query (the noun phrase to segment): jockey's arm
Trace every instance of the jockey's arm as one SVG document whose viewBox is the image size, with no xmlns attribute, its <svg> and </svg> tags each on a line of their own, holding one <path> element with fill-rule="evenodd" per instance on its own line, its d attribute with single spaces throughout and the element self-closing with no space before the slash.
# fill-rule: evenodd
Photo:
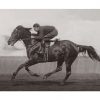
<svg viewBox="0 0 100 100">
<path fill-rule="evenodd" d="M 38 36 L 35 36 L 35 39 L 40 40 L 42 40 L 44 37 L 43 33 L 44 35 L 43 30 L 39 30 L 41 31 L 36 35 Z"/>
<path fill-rule="evenodd" d="M 50 33 L 48 33 L 48 34 L 44 36 L 44 38 L 48 38 L 54 36 Z"/>
<path fill-rule="evenodd" d="M 44 38 L 52 38 L 58 35 L 56 34 L 58 33 L 53 32 L 54 30 L 53 31 L 44 36 Z"/>
</svg>

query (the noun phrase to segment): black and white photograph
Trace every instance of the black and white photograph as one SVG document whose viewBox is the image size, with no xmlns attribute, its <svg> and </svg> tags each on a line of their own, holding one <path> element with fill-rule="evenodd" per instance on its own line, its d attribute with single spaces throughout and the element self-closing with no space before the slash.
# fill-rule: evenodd
<svg viewBox="0 0 100 100">
<path fill-rule="evenodd" d="M 0 9 L 0 91 L 100 91 L 100 9 Z"/>
</svg>

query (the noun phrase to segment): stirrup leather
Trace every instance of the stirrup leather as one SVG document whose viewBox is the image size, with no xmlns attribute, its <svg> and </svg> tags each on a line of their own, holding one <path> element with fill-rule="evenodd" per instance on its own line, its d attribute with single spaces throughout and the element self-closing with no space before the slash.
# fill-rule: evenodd
<svg viewBox="0 0 100 100">
<path fill-rule="evenodd" d="M 48 47 L 45 47 L 44 59 L 46 61 L 48 61 Z"/>
</svg>

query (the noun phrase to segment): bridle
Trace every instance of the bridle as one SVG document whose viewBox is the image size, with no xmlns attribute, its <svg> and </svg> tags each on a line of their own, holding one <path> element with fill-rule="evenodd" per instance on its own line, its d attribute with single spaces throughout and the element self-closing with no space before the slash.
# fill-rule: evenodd
<svg viewBox="0 0 100 100">
<path fill-rule="evenodd" d="M 33 38 L 22 38 L 24 39 L 20 39 L 19 41 L 24 40 L 35 39 Z"/>
<path fill-rule="evenodd" d="M 23 38 L 19 39 L 19 41 L 24 40 L 34 39 L 36 38 L 32 38 L 31 37 L 27 38 Z M 18 38 L 20 35 L 19 35 L 20 30 L 16 28 L 16 29 L 14 30 L 19 31 L 17 34 Z"/>
<path fill-rule="evenodd" d="M 30 38 L 23 38 L 19 39 L 19 41 L 24 40 L 35 39 L 37 38 L 33 38 L 29 37 Z M 51 40 L 48 42 L 54 42 L 58 40 L 56 40 Z M 20 30 L 16 28 L 15 30 L 20 31 Z M 45 38 L 45 37 L 46 36 L 42 37 Z M 19 38 L 19 33 L 18 36 Z"/>
</svg>

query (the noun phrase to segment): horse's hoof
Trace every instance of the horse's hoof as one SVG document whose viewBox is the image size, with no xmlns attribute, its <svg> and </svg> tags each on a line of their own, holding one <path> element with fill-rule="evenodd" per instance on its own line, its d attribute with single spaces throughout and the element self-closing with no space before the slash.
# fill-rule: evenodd
<svg viewBox="0 0 100 100">
<path fill-rule="evenodd" d="M 16 73 L 13 73 L 12 78 L 11 76 L 11 81 L 13 81 L 15 79 Z"/>
<path fill-rule="evenodd" d="M 11 80 L 12 82 L 15 78 L 13 75 L 11 78 Z"/>
<path fill-rule="evenodd" d="M 39 77 L 41 76 L 37 74 L 33 74 L 33 76 L 38 77 Z"/>
<path fill-rule="evenodd" d="M 15 78 L 15 76 L 12 76 L 11 79 L 12 82 Z"/>
<path fill-rule="evenodd" d="M 47 73 L 49 74 L 44 75 L 43 79 L 46 80 L 49 76 L 50 78 L 51 73 Z"/>
</svg>

